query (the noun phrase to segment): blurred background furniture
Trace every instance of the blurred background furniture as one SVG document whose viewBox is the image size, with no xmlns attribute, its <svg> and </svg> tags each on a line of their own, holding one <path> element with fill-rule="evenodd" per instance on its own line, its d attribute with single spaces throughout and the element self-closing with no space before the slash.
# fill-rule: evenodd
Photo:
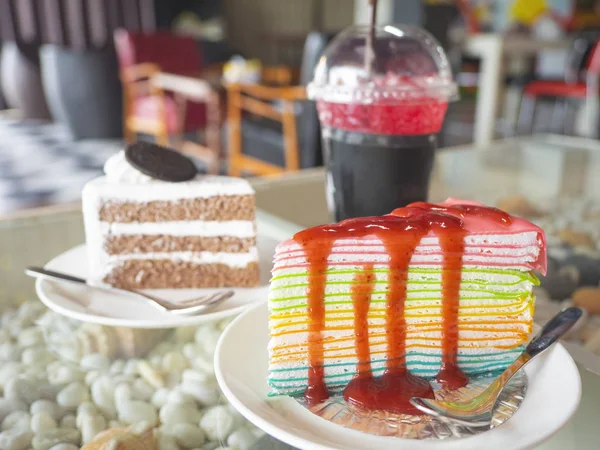
<svg viewBox="0 0 600 450">
<path fill-rule="evenodd" d="M 232 84 L 227 86 L 228 102 L 228 148 L 229 173 L 233 175 L 239 175 L 244 172 L 260 175 L 269 175 L 322 165 L 320 129 L 315 105 L 306 99 L 305 85 L 311 80 L 314 67 L 332 36 L 324 33 L 312 32 L 306 38 L 300 74 L 300 86 L 276 86 L 249 84 Z M 263 71 L 263 83 L 268 83 L 268 72 Z"/>
<path fill-rule="evenodd" d="M 202 58 L 199 47 L 192 38 L 176 36 L 168 32 L 144 33 L 136 33 L 121 29 L 115 32 L 114 39 L 119 62 L 121 79 L 123 86 L 123 108 L 125 141 L 130 142 L 136 140 L 139 134 L 151 135 L 160 145 L 169 145 L 169 136 L 202 129 L 206 126 L 206 106 L 200 103 L 190 103 L 185 111 L 181 111 L 184 105 L 172 94 L 166 94 L 156 85 L 148 84 L 151 77 L 161 71 L 173 74 L 187 75 L 200 74 L 202 67 Z"/>
<path fill-rule="evenodd" d="M 503 91 L 506 67 L 505 58 L 514 58 L 533 57 L 543 50 L 562 49 L 568 48 L 569 42 L 565 40 L 541 40 L 526 36 L 513 35 L 503 36 L 497 33 L 478 33 L 466 37 L 460 45 L 465 53 L 481 60 L 481 65 L 475 111 L 475 116 L 473 136 L 473 142 L 482 147 L 488 144 L 494 139 L 500 102 Z"/>
<path fill-rule="evenodd" d="M 173 95 L 177 106 L 176 116 L 177 129 L 181 130 L 185 124 L 188 105 L 201 104 L 206 106 L 206 123 L 204 128 L 205 144 L 201 144 L 195 140 L 190 140 L 182 133 L 173 136 L 172 146 L 183 153 L 203 161 L 209 173 L 218 174 L 220 169 L 221 157 L 221 125 L 222 121 L 221 108 L 220 76 L 210 81 L 203 78 L 160 72 L 154 74 L 149 80 L 152 92 L 159 96 L 160 100 L 164 106 L 169 99 L 168 95 Z"/>
<path fill-rule="evenodd" d="M 591 96 L 598 97 L 598 84 L 597 80 L 600 75 L 600 41 L 591 42 L 587 39 L 581 38 L 574 41 L 571 59 L 571 65 L 565 73 L 565 79 L 560 81 L 546 80 L 536 80 L 529 83 L 524 87 L 518 121 L 519 133 L 532 133 L 535 119 L 536 107 L 540 98 L 551 98 L 554 102 L 553 126 L 562 124 L 565 135 L 570 131 L 567 111 L 569 107 L 569 101 L 574 99 L 583 100 Z"/>
</svg>

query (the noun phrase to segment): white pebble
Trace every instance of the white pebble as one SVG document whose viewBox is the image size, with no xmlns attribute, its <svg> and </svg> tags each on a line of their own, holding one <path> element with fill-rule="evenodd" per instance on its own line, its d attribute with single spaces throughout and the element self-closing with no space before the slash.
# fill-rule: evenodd
<svg viewBox="0 0 600 450">
<path fill-rule="evenodd" d="M 82 403 L 77 407 L 76 424 L 76 428 L 81 428 L 84 420 L 88 417 L 92 417 L 100 414 L 98 408 L 91 402 L 87 401 Z"/>
<path fill-rule="evenodd" d="M 95 380 L 91 386 L 91 395 L 92 399 L 105 416 L 111 419 L 116 417 L 117 411 L 115 403 L 115 386 L 112 380 L 107 377 L 101 377 Z"/>
<path fill-rule="evenodd" d="M 63 428 L 77 428 L 77 424 L 75 416 L 71 414 L 67 414 L 61 419 L 60 423 L 60 427 Z"/>
<path fill-rule="evenodd" d="M 0 344 L 0 360 L 5 361 L 19 361 L 21 357 L 21 349 L 16 345 L 8 343 Z"/>
<path fill-rule="evenodd" d="M 8 381 L 4 388 L 4 394 L 6 398 L 23 401 L 30 404 L 39 399 L 52 399 L 56 397 L 57 390 L 44 380 L 36 379 L 24 375 L 22 376 Z"/>
<path fill-rule="evenodd" d="M 21 429 L 30 430 L 30 424 L 31 418 L 29 413 L 25 411 L 13 411 L 5 417 L 1 424 L 0 428 L 4 431 L 15 428 L 16 429 Z"/>
<path fill-rule="evenodd" d="M 220 445 L 218 442 L 208 442 L 203 446 L 202 450 L 213 450 L 217 449 Z"/>
<path fill-rule="evenodd" d="M 132 360 L 127 360 L 123 369 L 122 372 L 127 375 L 134 376 L 139 374 L 138 367 L 139 364 L 139 360 L 135 359 L 130 359 Z"/>
<path fill-rule="evenodd" d="M 183 355 L 178 352 L 172 351 L 165 354 L 162 360 L 162 367 L 163 371 L 168 372 L 182 372 L 186 368 L 187 364 L 185 359 Z"/>
<path fill-rule="evenodd" d="M 147 382 L 144 379 L 136 378 L 131 387 L 132 389 L 132 397 L 137 400 L 145 401 L 149 401 L 156 390 Z"/>
<path fill-rule="evenodd" d="M 27 411 L 27 404 L 21 400 L 12 399 L 4 398 L 0 398 L 0 422 L 4 420 L 10 413 L 17 411 Z"/>
<path fill-rule="evenodd" d="M 196 358 L 202 356 L 204 353 L 202 348 L 199 344 L 193 343 L 188 343 L 183 346 L 183 353 L 188 360 L 192 361 Z"/>
<path fill-rule="evenodd" d="M 249 429 L 256 438 L 257 440 L 264 436 L 265 434 L 265 432 L 257 427 L 251 426 Z"/>
<path fill-rule="evenodd" d="M 115 385 L 117 385 L 121 383 L 125 383 L 132 384 L 135 379 L 135 377 L 125 374 L 119 374 L 115 375 L 112 375 L 111 378 L 113 381 Z"/>
<path fill-rule="evenodd" d="M 5 450 L 26 450 L 31 446 L 31 442 L 33 437 L 33 433 L 28 430 L 11 429 L 0 433 L 0 449 Z"/>
<path fill-rule="evenodd" d="M 166 404 L 170 395 L 170 391 L 166 388 L 161 388 L 157 390 L 156 390 L 153 395 L 151 399 L 151 403 L 158 409 L 159 409 Z"/>
<path fill-rule="evenodd" d="M 58 404 L 65 408 L 73 409 L 90 398 L 88 389 L 86 385 L 80 382 L 75 382 L 69 384 L 59 392 L 56 398 Z"/>
<path fill-rule="evenodd" d="M 191 395 L 184 393 L 180 388 L 176 388 L 171 391 L 167 399 L 167 403 L 186 403 L 195 404 L 195 399 Z"/>
<path fill-rule="evenodd" d="M 96 381 L 101 375 L 100 371 L 95 370 L 91 370 L 85 374 L 85 383 L 88 385 L 92 385 L 94 381 Z"/>
<path fill-rule="evenodd" d="M 68 365 L 60 365 L 48 371 L 48 379 L 51 384 L 56 385 L 61 385 L 84 380 L 85 375 L 82 371 L 75 367 Z"/>
<path fill-rule="evenodd" d="M 163 424 L 173 425 L 179 423 L 197 423 L 200 419 L 201 415 L 196 406 L 188 403 L 168 403 L 160 408 L 160 419 Z"/>
<path fill-rule="evenodd" d="M 237 430 L 233 431 L 227 440 L 227 445 L 231 447 L 235 447 L 241 450 L 249 450 L 256 441 L 257 437 L 250 431 L 242 428 Z"/>
<path fill-rule="evenodd" d="M 220 336 L 220 332 L 212 325 L 208 325 L 198 329 L 195 337 L 196 343 L 200 344 L 205 352 L 211 355 L 214 354 L 215 349 Z"/>
<path fill-rule="evenodd" d="M 174 437 L 164 433 L 160 433 L 157 440 L 157 449 L 160 450 L 180 450 L 180 449 Z"/>
<path fill-rule="evenodd" d="M 109 373 L 114 375 L 122 373 L 125 367 L 125 361 L 123 360 L 115 360 L 111 365 L 109 371 Z"/>
<path fill-rule="evenodd" d="M 80 435 L 79 431 L 74 429 L 59 428 L 57 429 L 51 430 L 35 435 L 32 441 L 32 446 L 34 450 L 48 450 L 60 443 L 78 445 L 80 442 Z"/>
<path fill-rule="evenodd" d="M 48 413 L 54 420 L 59 420 L 62 415 L 62 410 L 57 404 L 52 401 L 48 400 L 37 400 L 32 403 L 30 409 L 30 413 L 33 415 L 37 413 L 44 412 Z"/>
<path fill-rule="evenodd" d="M 148 362 L 153 368 L 160 370 L 162 367 L 162 356 L 160 355 L 156 355 L 149 357 Z"/>
<path fill-rule="evenodd" d="M 209 408 L 205 413 L 200 421 L 200 426 L 210 440 L 225 441 L 234 428 L 234 419 L 225 406 L 220 405 Z"/>
<path fill-rule="evenodd" d="M 92 441 L 98 434 L 106 429 L 106 419 L 102 416 L 87 416 L 83 421 L 81 427 L 82 443 L 85 444 Z"/>
<path fill-rule="evenodd" d="M 110 420 L 108 423 L 108 428 L 122 428 L 126 426 L 127 424 L 117 420 Z"/>
<path fill-rule="evenodd" d="M 174 437 L 179 445 L 187 449 L 192 449 L 201 446 L 205 441 L 205 436 L 203 431 L 198 426 L 186 423 L 175 424 L 168 433 Z"/>
<path fill-rule="evenodd" d="M 50 448 L 49 450 L 79 450 L 79 447 L 75 445 L 71 444 L 60 443 L 62 444 L 58 444 Z"/>
<path fill-rule="evenodd" d="M 31 418 L 30 428 L 34 433 L 38 433 L 52 429 L 57 428 L 57 422 L 48 412 L 44 411 L 39 411 L 41 412 L 34 413 Z"/>
<path fill-rule="evenodd" d="M 81 367 L 86 371 L 91 370 L 97 370 L 101 372 L 109 370 L 110 364 L 110 360 L 105 356 L 101 354 L 97 353 L 94 353 L 83 356 L 80 362 Z"/>
<path fill-rule="evenodd" d="M 115 405 L 118 411 L 126 404 L 132 400 L 132 391 L 130 385 L 127 383 L 121 383 L 115 388 L 114 399 Z"/>
<path fill-rule="evenodd" d="M 192 362 L 192 366 L 202 372 L 209 375 L 214 376 L 214 365 L 211 358 L 208 359 L 202 356 L 201 357 L 195 358 Z"/>
<path fill-rule="evenodd" d="M 44 347 L 38 346 L 34 347 L 31 347 L 24 349 L 21 358 L 21 362 L 27 365 L 31 365 L 41 367 L 46 367 L 52 362 L 56 359 L 53 353 L 52 353 Z"/>
<path fill-rule="evenodd" d="M 24 365 L 22 363 L 14 361 L 4 362 L 0 370 L 0 386 L 4 387 L 7 382 L 12 379 L 17 377 L 21 373 L 22 373 L 24 369 Z"/>
<path fill-rule="evenodd" d="M 180 386 L 180 390 L 184 393 L 190 395 L 204 406 L 213 406 L 218 403 L 221 395 L 217 386 L 210 384 L 204 384 L 189 382 L 185 382 Z"/>
<path fill-rule="evenodd" d="M 154 369 L 147 361 L 141 361 L 138 365 L 138 370 L 142 378 L 143 378 L 151 385 L 156 389 L 161 388 L 159 387 L 164 387 L 164 381 L 161 376 L 159 372 Z"/>
<path fill-rule="evenodd" d="M 7 399 L 16 400 L 21 400 L 30 403 L 30 399 L 34 389 L 35 389 L 35 385 L 27 378 L 15 378 L 8 381 L 4 387 L 4 395 Z"/>
<path fill-rule="evenodd" d="M 227 409 L 234 419 L 234 425 L 236 428 L 245 425 L 250 425 L 250 423 L 230 404 L 226 404 Z"/>
<path fill-rule="evenodd" d="M 189 369 L 184 371 L 182 375 L 182 379 L 184 383 L 188 382 L 193 383 L 206 383 L 209 379 L 208 375 L 195 370 Z"/>
<path fill-rule="evenodd" d="M 134 424 L 140 422 L 146 422 L 154 425 L 157 423 L 158 417 L 155 409 L 150 403 L 139 401 L 131 401 L 121 406 L 118 411 L 118 418 L 119 420 L 128 424 Z"/>
<path fill-rule="evenodd" d="M 41 329 L 37 327 L 30 327 L 22 330 L 18 337 L 18 345 L 23 348 L 24 347 L 28 347 L 40 345 L 44 344 L 44 339 L 43 334 Z"/>
</svg>

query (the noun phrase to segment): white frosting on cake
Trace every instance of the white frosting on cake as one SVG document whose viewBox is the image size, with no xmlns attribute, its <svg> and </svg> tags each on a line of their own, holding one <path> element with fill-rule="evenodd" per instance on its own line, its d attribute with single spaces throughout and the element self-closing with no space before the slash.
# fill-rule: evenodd
<svg viewBox="0 0 600 450">
<path fill-rule="evenodd" d="M 129 183 L 133 184 L 144 183 L 148 183 L 154 181 L 151 177 L 141 172 L 132 166 L 126 159 L 124 151 L 121 151 L 108 159 L 104 166 L 104 171 L 108 180 L 114 183 Z"/>
<path fill-rule="evenodd" d="M 255 226 L 253 221 L 240 221 L 236 220 L 228 221 L 199 221 L 150 222 L 142 223 L 133 223 L 101 222 L 100 227 L 102 235 L 154 235 L 187 236 L 214 237 L 219 236 L 226 236 L 242 238 L 248 238 L 256 235 Z"/>
<path fill-rule="evenodd" d="M 133 260 L 166 260 L 188 262 L 195 264 L 223 264 L 232 267 L 246 267 L 249 263 L 258 261 L 258 254 L 255 247 L 248 252 L 244 253 L 208 252 L 192 252 L 188 251 L 180 252 L 161 252 L 109 255 L 107 259 L 109 265 L 114 265 L 124 261 Z"/>
<path fill-rule="evenodd" d="M 87 184 L 88 198 L 97 202 L 102 200 L 143 202 L 158 201 L 173 201 L 181 199 L 200 198 L 206 198 L 216 196 L 245 195 L 253 195 L 254 191 L 248 182 L 242 178 L 208 175 L 198 175 L 192 180 L 185 182 L 167 182 L 154 179 L 142 173 L 129 164 L 125 157 L 124 152 L 120 152 L 110 158 L 104 166 L 105 176 L 94 179 Z"/>
</svg>

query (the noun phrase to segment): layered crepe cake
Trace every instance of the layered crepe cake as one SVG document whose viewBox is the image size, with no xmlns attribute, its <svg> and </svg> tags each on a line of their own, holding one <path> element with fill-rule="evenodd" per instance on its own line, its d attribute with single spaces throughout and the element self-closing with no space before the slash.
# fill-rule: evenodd
<svg viewBox="0 0 600 450">
<path fill-rule="evenodd" d="M 270 358 L 268 381 L 274 395 L 304 395 L 308 403 L 319 403 L 333 393 L 343 392 L 346 400 L 368 407 L 404 413 L 418 413 L 407 401 L 413 396 L 434 398 L 429 381 L 437 381 L 448 390 L 465 386 L 470 378 L 504 370 L 521 352 L 531 330 L 534 304 L 533 286 L 539 283 L 532 271 L 546 272 L 545 238 L 543 231 L 531 223 L 477 203 L 450 199 L 440 204 L 417 203 L 395 210 L 388 216 L 359 218 L 305 230 L 277 246 L 269 294 Z"/>
<path fill-rule="evenodd" d="M 239 178 L 198 175 L 193 163 L 180 154 L 165 148 L 144 143 L 137 143 L 109 159 L 105 165 L 105 176 L 90 181 L 83 190 L 83 210 L 91 281 L 130 289 L 219 287 L 226 286 L 255 286 L 258 282 L 258 255 L 256 245 L 255 194 L 248 182 Z"/>
</svg>

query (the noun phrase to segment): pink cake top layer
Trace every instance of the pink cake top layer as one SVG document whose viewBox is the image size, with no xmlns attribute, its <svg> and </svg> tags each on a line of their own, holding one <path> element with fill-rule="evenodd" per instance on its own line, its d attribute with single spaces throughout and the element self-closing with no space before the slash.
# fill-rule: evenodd
<svg viewBox="0 0 600 450">
<path fill-rule="evenodd" d="M 410 223 L 417 217 L 436 222 L 445 217 L 460 221 L 460 232 L 465 235 L 466 251 L 473 247 L 485 253 L 484 249 L 488 248 L 488 253 L 501 248 L 512 249 L 533 245 L 539 248 L 534 261 L 529 261 L 527 267 L 534 270 L 539 270 L 542 274 L 546 274 L 546 247 L 545 234 L 541 228 L 528 221 L 511 215 L 496 208 L 491 208 L 476 202 L 460 200 L 450 198 L 444 202 L 437 204 L 419 202 L 395 210 L 386 217 L 395 218 L 393 222 L 397 225 L 399 219 L 405 218 L 408 225 L 406 231 L 410 233 Z M 283 242 L 278 246 L 275 259 L 278 260 L 286 254 L 297 251 L 302 247 L 299 243 L 307 236 L 319 236 L 320 231 L 330 235 L 342 227 L 346 232 L 339 234 L 339 245 L 344 246 L 352 240 L 353 244 L 350 253 L 364 253 L 370 251 L 356 246 L 357 241 L 372 241 L 376 236 L 366 229 L 370 227 L 377 229 L 381 227 L 382 220 L 387 216 L 380 217 L 352 219 L 331 225 L 326 225 L 303 231 L 292 238 Z M 489 244 L 479 238 L 474 246 L 471 236 L 500 236 L 519 235 L 524 233 L 535 234 L 535 241 L 516 245 L 517 240 L 505 238 L 491 240 Z M 436 238 L 438 233 L 442 232 L 439 227 L 432 227 L 422 240 L 420 248 L 437 244 L 430 238 Z M 362 230 L 354 234 L 346 230 L 354 228 Z M 497 265 L 490 259 L 490 266 Z M 447 229 L 444 233 L 453 232 Z"/>
</svg>

